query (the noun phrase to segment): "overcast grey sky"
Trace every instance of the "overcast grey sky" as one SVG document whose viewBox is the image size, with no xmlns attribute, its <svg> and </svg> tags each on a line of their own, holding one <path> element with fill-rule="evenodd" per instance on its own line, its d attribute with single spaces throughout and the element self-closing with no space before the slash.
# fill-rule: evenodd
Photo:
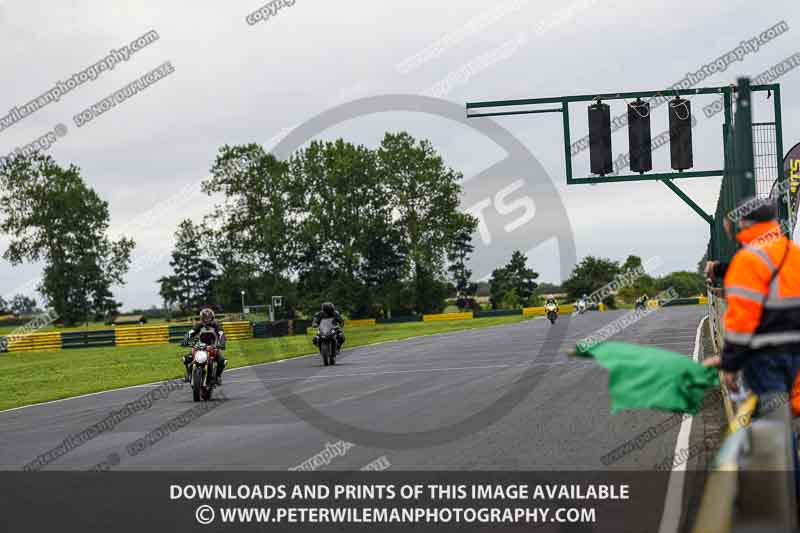
<svg viewBox="0 0 800 533">
<path fill-rule="evenodd" d="M 153 29 L 159 39 L 29 116 L 0 131 L 0 156 L 27 144 L 63 123 L 68 131 L 48 150 L 59 163 L 79 165 L 85 178 L 111 205 L 112 225 L 138 241 L 133 271 L 115 293 L 127 309 L 160 303 L 156 279 L 169 272 L 168 256 L 179 219 L 200 217 L 211 208 L 210 200 L 199 201 L 199 186 L 221 145 L 258 142 L 270 148 L 293 128 L 332 107 L 362 97 L 389 94 L 433 94 L 460 106 L 469 101 L 666 88 L 783 20 L 790 29 L 699 84 L 710 87 L 732 83 L 739 74 L 756 75 L 800 50 L 800 2 L 725 0 L 634 1 L 630 0 L 450 0 L 446 1 L 298 0 L 253 25 L 245 19 L 265 2 L 151 1 L 135 2 L 0 0 L 0 57 L 4 82 L 0 87 L 0 117 Z M 484 197 L 495 200 L 485 212 L 503 223 L 478 250 L 477 271 L 506 262 L 509 247 L 525 249 L 530 233 L 557 233 L 555 225 L 572 230 L 578 258 L 591 254 L 622 260 L 628 253 L 661 260 L 660 272 L 695 268 L 708 240 L 707 224 L 661 183 L 565 186 L 560 114 L 532 115 L 495 119 L 525 145 L 545 171 L 524 187 L 514 189 L 520 166 L 485 173 L 506 156 L 502 148 L 469 127 L 438 117 L 408 112 L 388 112 L 351 120 L 323 132 L 319 138 L 343 137 L 374 147 L 386 131 L 404 130 L 432 141 L 452 167 L 463 171 L 469 193 L 462 207 L 468 210 Z M 715 98 L 693 96 L 695 169 L 721 167 L 721 114 L 707 119 L 701 109 Z M 169 60 L 175 72 L 78 128 L 72 117 Z M 800 141 L 800 70 L 782 75 L 784 149 Z M 0 295 L 31 291 L 40 270 L 36 264 L 13 268 L 0 259 Z M 531 263 L 545 281 L 560 281 L 558 249 L 551 240 L 530 251 Z M 678 184 L 709 212 L 714 210 L 720 179 L 684 179 Z M 572 106 L 573 141 L 586 134 L 585 103 Z M 666 107 L 653 111 L 653 135 L 667 128 Z M 559 195 L 539 194 L 535 179 L 551 179 Z M 548 204 L 560 202 L 565 206 L 569 221 L 549 216 Z M 588 151 L 574 156 L 575 174 L 587 174 Z M 626 152 L 626 128 L 613 136 L 614 154 Z M 653 156 L 656 169 L 669 169 L 667 146 Z M 755 120 L 771 120 L 771 108 L 758 101 Z M 611 102 L 613 116 L 625 110 L 624 101 Z M 497 205 L 500 191 L 509 210 Z"/>
</svg>

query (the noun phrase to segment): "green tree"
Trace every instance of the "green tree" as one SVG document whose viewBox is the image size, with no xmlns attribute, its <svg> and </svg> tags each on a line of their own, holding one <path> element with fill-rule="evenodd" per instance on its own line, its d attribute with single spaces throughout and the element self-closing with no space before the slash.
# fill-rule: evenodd
<svg viewBox="0 0 800 533">
<path fill-rule="evenodd" d="M 520 251 L 514 251 L 508 264 L 493 271 L 489 282 L 490 286 L 490 300 L 493 309 L 533 305 L 538 302 L 535 292 L 538 286 L 534 280 L 538 278 L 539 274 L 527 267 L 527 257 Z M 508 304 L 513 301 L 513 305 Z"/>
<path fill-rule="evenodd" d="M 183 314 L 194 314 L 203 306 L 213 304 L 213 286 L 216 279 L 216 266 L 209 257 L 208 252 L 210 243 L 204 236 L 203 229 L 195 225 L 188 219 L 181 222 L 175 234 L 175 246 L 172 253 L 170 263 L 173 273 L 158 280 L 160 284 L 160 294 L 167 305 L 177 304 Z"/>
<path fill-rule="evenodd" d="M 446 166 L 429 141 L 417 141 L 406 132 L 386 134 L 377 152 L 378 169 L 381 181 L 388 186 L 392 211 L 396 214 L 408 260 L 409 268 L 413 279 L 414 301 L 417 312 L 428 312 L 433 307 L 443 307 L 443 302 L 432 303 L 432 294 L 423 292 L 434 282 L 440 283 L 446 253 L 452 249 L 457 236 L 466 230 L 472 233 L 478 225 L 474 217 L 462 214 L 458 211 L 461 189 L 462 174 Z"/>
<path fill-rule="evenodd" d="M 630 303 L 645 293 L 650 297 L 657 295 L 657 290 L 655 280 L 647 274 L 643 273 L 634 277 L 625 277 L 629 282 L 617 292 L 617 296 L 625 301 Z M 640 257 L 633 255 L 629 255 L 626 259 L 621 268 L 621 273 L 631 273 L 632 276 L 634 271 L 643 272 L 643 265 Z"/>
<path fill-rule="evenodd" d="M 388 220 L 383 224 L 375 224 L 365 229 L 363 261 L 359 270 L 359 278 L 363 280 L 372 297 L 372 301 L 379 307 L 378 315 L 390 318 L 396 310 L 404 314 L 410 313 L 412 309 L 403 303 L 403 293 L 405 289 L 403 282 L 407 270 L 406 252 L 397 227 Z"/>
<path fill-rule="evenodd" d="M 592 256 L 586 256 L 574 269 L 570 276 L 562 285 L 567 292 L 569 298 L 575 300 L 579 298 L 584 294 L 589 294 L 611 282 L 619 274 L 621 270 L 618 262 L 609 259 L 599 258 Z M 605 303 L 610 306 L 614 305 L 613 295 L 605 299 Z"/>
<path fill-rule="evenodd" d="M 404 246 L 397 227 L 392 218 L 389 189 L 378 174 L 375 153 L 363 146 L 356 146 L 339 139 L 334 142 L 313 142 L 290 159 L 290 177 L 305 190 L 300 206 L 304 216 L 298 225 L 297 242 L 300 260 L 298 264 L 298 280 L 305 300 L 300 305 L 309 311 L 316 310 L 323 299 L 335 301 L 338 307 L 352 316 L 371 316 L 390 302 L 379 296 L 385 286 L 394 286 L 404 271 Z"/>
<path fill-rule="evenodd" d="M 470 255 L 474 250 L 472 243 L 472 233 L 466 223 L 457 232 L 454 236 L 452 247 L 448 253 L 448 260 L 450 263 L 448 270 L 451 274 L 457 299 L 457 302 L 463 303 L 474 297 L 478 289 L 478 284 L 471 281 L 472 271 L 466 265 L 468 259 Z M 462 309 L 466 306 L 461 305 Z"/>
<path fill-rule="evenodd" d="M 463 247 L 464 235 L 471 235 L 478 221 L 458 211 L 461 175 L 446 166 L 428 141 L 417 141 L 405 133 L 386 135 L 377 151 L 343 141 L 313 142 L 282 163 L 256 145 L 222 147 L 212 169 L 212 177 L 203 183 L 205 192 L 224 196 L 207 221 L 218 229 L 212 233 L 214 260 L 221 272 L 215 287 L 219 301 L 232 303 L 242 289 L 259 299 L 280 292 L 307 313 L 316 310 L 322 300 L 330 300 L 350 316 L 386 316 L 413 311 L 423 313 L 443 309 L 448 288 L 443 267 L 448 255 L 468 254 Z M 168 297 L 174 290 L 168 283 L 163 287 Z M 465 266 L 459 276 L 467 279 Z M 475 291 L 467 284 L 465 292 Z"/>
<path fill-rule="evenodd" d="M 620 289 L 617 294 L 618 297 L 626 302 L 631 303 L 637 298 L 645 294 L 649 297 L 655 296 L 658 292 L 656 281 L 657 280 L 646 274 L 635 277 L 633 281 Z"/>
<path fill-rule="evenodd" d="M 504 267 L 508 280 L 508 285 L 515 291 L 520 302 L 524 306 L 528 306 L 532 304 L 532 299 L 538 285 L 534 280 L 538 278 L 539 274 L 531 269 L 527 267 L 527 257 L 520 251 L 514 251 L 508 264 Z"/>
<path fill-rule="evenodd" d="M 271 295 L 284 295 L 289 306 L 294 304 L 287 289 L 288 281 L 297 259 L 295 246 L 297 221 L 300 217 L 298 202 L 303 193 L 299 185 L 289 178 L 288 163 L 279 160 L 256 144 L 221 147 L 211 169 L 211 177 L 203 181 L 203 190 L 210 195 L 222 195 L 222 201 L 214 206 L 212 213 L 207 217 L 208 233 L 213 259 L 220 270 L 215 296 L 218 306 L 238 309 L 241 298 L 240 290 L 245 290 L 250 301 L 266 301 Z"/>
<path fill-rule="evenodd" d="M 19 315 L 32 315 L 36 310 L 36 302 L 34 298 L 25 296 L 21 294 L 17 294 L 12 299 L 8 307 L 12 313 Z"/>
<path fill-rule="evenodd" d="M 696 272 L 684 271 L 676 271 L 656 280 L 656 290 L 663 291 L 673 287 L 680 297 L 690 297 L 704 294 L 706 291 L 706 284 L 704 274 Z"/>
<path fill-rule="evenodd" d="M 26 262 L 44 261 L 43 276 L 38 289 L 46 301 L 64 323 L 71 325 L 118 308 L 110 289 L 112 285 L 122 284 L 130 262 L 130 255 L 134 245 L 133 240 L 123 237 L 113 242 L 106 234 L 110 219 L 108 204 L 98 196 L 96 192 L 85 184 L 77 167 L 60 168 L 49 155 L 36 154 L 29 157 L 17 157 L 0 169 L 0 230 L 11 236 L 11 241 L 3 257 L 14 265 Z"/>
<path fill-rule="evenodd" d="M 621 268 L 621 272 L 627 272 L 636 269 L 642 268 L 642 261 L 640 257 L 633 255 L 629 255 L 626 259 Z"/>
<path fill-rule="evenodd" d="M 503 295 L 503 298 L 501 304 L 501 308 L 506 309 L 515 309 L 521 306 L 520 298 L 517 293 L 516 289 L 511 289 Z"/>
<path fill-rule="evenodd" d="M 512 290 L 508 274 L 504 266 L 499 268 L 494 269 L 489 281 L 489 296 L 492 309 L 502 309 L 506 303 L 505 298 L 506 294 Z"/>
</svg>

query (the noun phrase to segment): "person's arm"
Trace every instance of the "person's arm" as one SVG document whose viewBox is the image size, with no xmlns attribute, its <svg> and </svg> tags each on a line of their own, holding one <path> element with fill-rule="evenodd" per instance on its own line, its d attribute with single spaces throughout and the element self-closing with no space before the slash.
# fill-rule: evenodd
<svg viewBox="0 0 800 533">
<path fill-rule="evenodd" d="M 705 266 L 704 271 L 707 278 L 714 280 L 718 279 L 722 279 L 725 277 L 729 264 L 728 262 L 718 261 L 708 261 Z"/>
<path fill-rule="evenodd" d="M 223 328 L 218 322 L 214 322 L 214 326 L 215 332 L 217 336 L 217 347 L 223 351 L 226 347 L 226 340 Z"/>
<path fill-rule="evenodd" d="M 316 328 L 317 327 L 319 326 L 320 317 L 320 313 L 318 312 L 317 312 L 312 319 L 312 327 Z"/>
<path fill-rule="evenodd" d="M 190 328 L 186 333 L 184 337 L 183 344 L 184 346 L 188 346 L 190 344 L 190 340 L 196 335 L 199 330 L 199 326 L 195 325 Z"/>
</svg>

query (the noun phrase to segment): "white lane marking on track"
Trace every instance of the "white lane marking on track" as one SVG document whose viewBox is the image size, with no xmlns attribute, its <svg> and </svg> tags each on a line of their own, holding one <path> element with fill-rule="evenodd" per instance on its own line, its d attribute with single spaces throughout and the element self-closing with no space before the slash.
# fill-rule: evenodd
<svg viewBox="0 0 800 533">
<path fill-rule="evenodd" d="M 326 379 L 344 377 L 372 376 L 388 374 L 413 373 L 427 372 L 446 371 L 469 370 L 478 369 L 507 368 L 517 366 L 524 366 L 523 365 L 489 365 L 458 367 L 436 368 L 428 368 L 401 370 L 393 370 L 373 372 L 354 373 L 342 374 L 332 374 L 312 376 L 303 376 L 276 378 L 270 378 L 260 379 L 257 381 L 290 381 L 320 379 Z"/>
<path fill-rule="evenodd" d="M 658 533 L 672 533 L 677 532 L 680 524 L 684 480 L 687 460 L 674 467 L 670 474 L 662 517 Z M 674 456 L 678 455 L 680 451 L 688 448 L 693 417 L 684 417 L 677 438 L 674 452 Z M 709 316 L 704 316 L 697 327 L 693 357 L 694 362 L 698 362 L 702 326 Z"/>
</svg>

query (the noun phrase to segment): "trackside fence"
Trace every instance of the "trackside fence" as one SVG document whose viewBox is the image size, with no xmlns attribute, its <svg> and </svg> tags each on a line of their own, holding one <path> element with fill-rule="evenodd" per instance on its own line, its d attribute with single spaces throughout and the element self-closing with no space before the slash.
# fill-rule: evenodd
<svg viewBox="0 0 800 533">
<path fill-rule="evenodd" d="M 788 395 L 784 393 L 758 397 L 751 395 L 737 406 L 723 385 L 722 396 L 728 422 L 728 432 L 706 481 L 700 508 L 694 519 L 693 532 L 711 533 L 737 531 L 796 531 L 798 523 L 798 508 L 795 482 L 797 455 Z M 782 160 L 782 132 L 779 85 L 751 86 L 748 79 L 740 78 L 736 90 L 736 111 L 733 115 L 733 91 L 725 91 L 724 98 L 726 120 L 723 129 L 723 140 L 725 167 L 706 257 L 716 260 L 729 261 L 738 249 L 738 244 L 725 235 L 724 220 L 743 199 L 753 196 L 766 197 L 785 178 Z M 707 296 L 709 332 L 715 353 L 719 354 L 724 343 L 722 318 L 726 310 L 723 289 L 709 287 Z M 754 124 L 752 114 L 752 92 L 772 91 L 774 121 Z M 781 217 L 793 228 L 791 201 L 788 194 L 776 197 Z"/>
</svg>

